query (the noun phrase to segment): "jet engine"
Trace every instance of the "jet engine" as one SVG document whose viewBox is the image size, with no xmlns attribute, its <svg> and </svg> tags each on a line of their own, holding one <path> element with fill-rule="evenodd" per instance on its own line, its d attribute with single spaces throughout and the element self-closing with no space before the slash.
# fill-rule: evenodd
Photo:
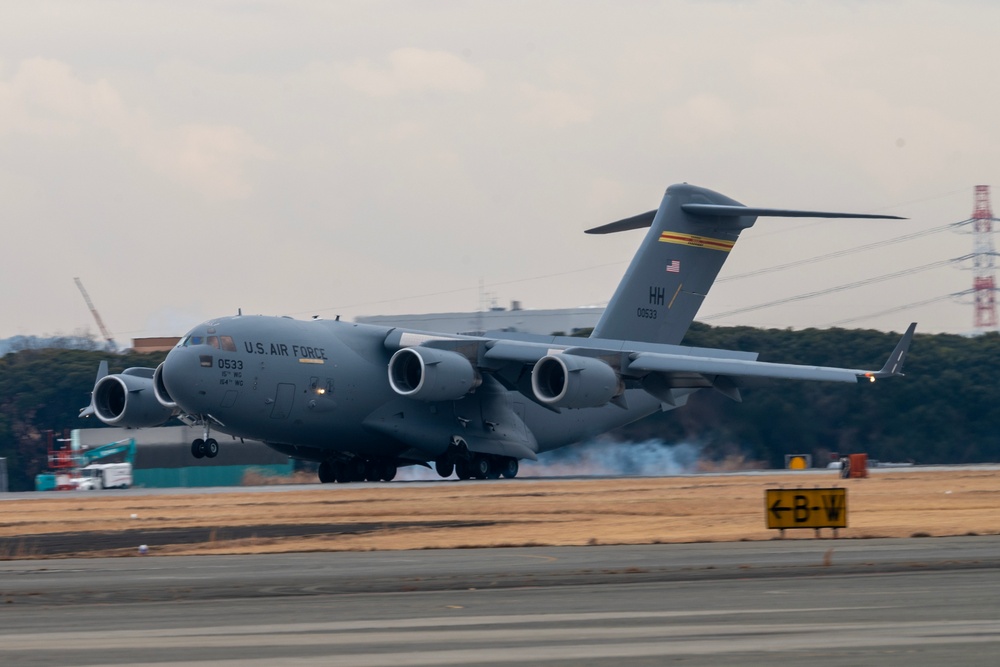
<svg viewBox="0 0 1000 667">
<path fill-rule="evenodd" d="M 623 384 L 615 370 L 605 363 L 597 359 L 569 354 L 555 354 L 546 356 L 537 361 L 533 368 L 531 376 L 531 385 L 535 398 L 541 403 L 551 407 L 578 408 L 598 407 L 604 405 L 623 392 Z"/>
<path fill-rule="evenodd" d="M 425 401 L 443 401 L 458 400 L 478 387 L 482 381 L 481 376 L 466 357 L 455 352 L 425 347 L 411 347 L 398 350 L 391 358 L 388 365 L 389 382 L 393 390 L 399 395 Z"/>
<path fill-rule="evenodd" d="M 178 408 L 177 404 L 170 395 L 163 381 L 163 364 L 161 363 L 155 370 L 152 378 L 154 394 L 158 402 L 165 407 L 175 411 Z"/>
<path fill-rule="evenodd" d="M 174 410 L 161 404 L 155 395 L 151 369 L 129 368 L 120 374 L 108 375 L 98 380 L 93 390 L 92 404 L 94 412 L 101 421 L 109 425 L 118 425 L 129 428 L 141 428 L 161 425 L 174 415 Z"/>
</svg>

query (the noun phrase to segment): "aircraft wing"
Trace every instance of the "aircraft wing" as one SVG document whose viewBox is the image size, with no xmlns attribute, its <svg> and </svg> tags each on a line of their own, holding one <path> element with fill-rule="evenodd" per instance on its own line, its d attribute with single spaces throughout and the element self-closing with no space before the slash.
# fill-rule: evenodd
<svg viewBox="0 0 1000 667">
<path fill-rule="evenodd" d="M 672 354 L 640 353 L 630 355 L 629 370 L 660 372 L 691 372 L 709 375 L 821 381 L 855 382 L 863 377 L 873 382 L 875 379 L 903 375 L 902 366 L 916 328 L 916 323 L 911 323 L 881 369 L 877 371 L 860 369 L 785 364 L 734 359 L 716 359 Z"/>
<path fill-rule="evenodd" d="M 550 409 L 596 407 L 610 402 L 626 408 L 623 393 L 626 388 L 640 388 L 670 404 L 680 399 L 685 390 L 710 387 L 739 402 L 739 386 L 744 379 L 761 378 L 815 381 L 854 382 L 902 375 L 903 363 L 917 324 L 912 323 L 880 370 L 874 370 L 759 362 L 753 353 L 612 340 L 541 337 L 516 339 L 431 336 L 413 336 L 403 331 L 386 339 L 386 345 L 400 350 L 390 363 L 390 376 L 398 393 L 406 395 L 437 391 L 430 387 L 452 384 L 456 396 L 465 393 L 475 382 L 476 373 L 487 373 Z M 445 394 L 429 394 L 441 399 Z"/>
<path fill-rule="evenodd" d="M 756 354 L 690 348 L 692 353 L 678 353 L 690 349 L 679 346 L 655 346 L 671 350 L 667 352 L 653 351 L 650 345 L 636 344 L 642 351 L 630 350 L 630 343 L 622 340 L 620 348 L 603 345 L 596 347 L 568 347 L 552 344 L 499 340 L 486 344 L 489 348 L 483 356 L 487 360 L 533 363 L 550 354 L 577 354 L 590 357 L 622 356 L 622 373 L 628 375 L 637 375 L 647 372 L 674 373 L 697 373 L 710 375 L 820 381 L 856 382 L 860 378 L 880 378 L 902 375 L 902 366 L 917 325 L 912 322 L 880 371 L 873 370 L 786 364 L 756 361 Z"/>
</svg>

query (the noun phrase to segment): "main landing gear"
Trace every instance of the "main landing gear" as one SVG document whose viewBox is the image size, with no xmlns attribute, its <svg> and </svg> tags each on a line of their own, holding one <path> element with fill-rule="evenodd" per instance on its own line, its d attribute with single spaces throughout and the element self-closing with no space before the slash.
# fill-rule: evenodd
<svg viewBox="0 0 1000 667">
<path fill-rule="evenodd" d="M 453 470 L 460 480 L 479 479 L 497 479 L 501 477 L 512 479 L 516 476 L 519 470 L 519 464 L 516 458 L 503 456 L 477 453 L 470 453 L 468 460 L 459 460 L 453 464 L 447 461 L 435 461 L 435 468 L 439 475 L 446 477 L 450 476 Z"/>
<path fill-rule="evenodd" d="M 518 458 L 470 451 L 467 442 L 459 436 L 454 436 L 447 450 L 435 462 L 435 470 L 443 478 L 450 477 L 454 472 L 460 480 L 479 479 L 497 479 L 502 476 L 509 479 L 516 477 L 519 469 Z"/>
<path fill-rule="evenodd" d="M 345 461 L 336 459 L 321 462 L 318 469 L 320 483 L 343 483 L 367 481 L 371 482 L 384 481 L 388 482 L 395 478 L 397 471 L 396 461 L 390 460 L 369 460 L 357 458 Z"/>
</svg>

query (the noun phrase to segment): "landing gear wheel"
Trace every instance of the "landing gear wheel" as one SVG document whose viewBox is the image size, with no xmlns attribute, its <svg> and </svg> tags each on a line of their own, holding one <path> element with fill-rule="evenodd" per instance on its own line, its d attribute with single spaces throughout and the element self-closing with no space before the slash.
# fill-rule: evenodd
<svg viewBox="0 0 1000 667">
<path fill-rule="evenodd" d="M 506 458 L 502 465 L 501 475 L 507 479 L 511 479 L 515 478 L 519 470 L 519 461 L 515 458 Z"/>
<path fill-rule="evenodd" d="M 452 476 L 455 470 L 455 464 L 449 461 L 437 460 L 435 463 L 435 470 L 440 477 L 445 478 Z"/>
<path fill-rule="evenodd" d="M 199 438 L 200 439 L 196 439 L 192 442 L 191 449 L 192 456 L 197 459 L 204 458 L 206 454 L 205 441 Z"/>
<path fill-rule="evenodd" d="M 461 480 L 468 480 L 472 478 L 473 474 L 470 463 L 466 462 L 459 462 L 455 464 L 455 470 L 457 477 Z"/>
<path fill-rule="evenodd" d="M 350 469 L 347 463 L 340 461 L 335 461 L 330 465 L 336 482 L 341 484 L 348 483 L 351 481 Z"/>
<path fill-rule="evenodd" d="M 380 479 L 385 482 L 393 481 L 397 473 L 397 467 L 393 461 L 386 461 L 379 464 L 378 465 Z"/>
<path fill-rule="evenodd" d="M 474 476 L 478 479 L 487 479 L 491 471 L 491 467 L 489 459 L 482 457 L 476 457 L 472 462 L 472 469 Z"/>
<path fill-rule="evenodd" d="M 333 466 L 330 461 L 322 461 L 318 468 L 318 473 L 319 481 L 324 484 L 327 484 L 335 481 L 335 476 Z"/>
<path fill-rule="evenodd" d="M 363 459 L 355 459 L 345 464 L 345 466 L 348 470 L 349 480 L 353 482 L 362 482 L 366 480 L 367 464 Z"/>
<path fill-rule="evenodd" d="M 370 460 L 365 462 L 364 467 L 364 480 L 370 482 L 378 482 L 381 478 L 381 464 L 377 461 Z"/>
<path fill-rule="evenodd" d="M 210 438 L 205 441 L 204 446 L 204 455 L 208 458 L 214 458 L 218 455 L 219 451 L 219 444 L 214 438 Z"/>
</svg>

